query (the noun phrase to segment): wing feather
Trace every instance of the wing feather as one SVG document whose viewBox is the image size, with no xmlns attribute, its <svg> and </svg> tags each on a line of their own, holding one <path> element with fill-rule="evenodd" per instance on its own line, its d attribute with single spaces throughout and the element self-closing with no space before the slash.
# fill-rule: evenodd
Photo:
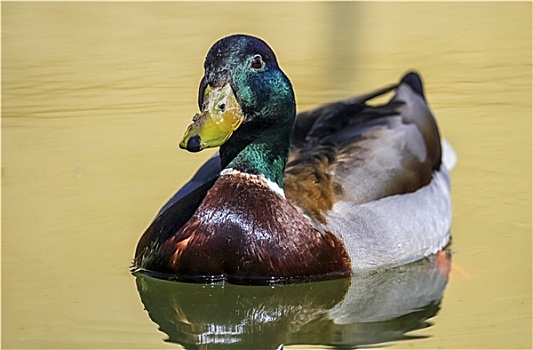
<svg viewBox="0 0 533 350">
<path fill-rule="evenodd" d="M 362 96 L 324 106 L 297 116 L 295 131 L 295 140 L 285 172 L 284 186 L 286 197 L 317 221 L 324 222 L 324 213 L 331 209 L 334 203 L 340 200 L 361 204 L 393 195 L 413 192 L 428 184 L 431 180 L 433 171 L 439 168 L 441 160 L 440 137 L 436 123 L 424 97 L 421 83 L 417 73 L 408 73 L 397 86 L 390 86 Z M 369 104 L 373 98 L 381 96 L 395 88 L 395 94 L 388 103 L 374 106 Z"/>
</svg>

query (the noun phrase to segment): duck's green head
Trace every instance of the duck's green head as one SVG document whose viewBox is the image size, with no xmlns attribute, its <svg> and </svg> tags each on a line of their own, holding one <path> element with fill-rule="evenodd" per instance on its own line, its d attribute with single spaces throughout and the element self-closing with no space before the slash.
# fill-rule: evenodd
<svg viewBox="0 0 533 350">
<path fill-rule="evenodd" d="M 205 73 L 199 86 L 198 103 L 201 112 L 194 117 L 181 142 L 179 147 L 195 152 L 211 147 L 223 146 L 220 154 L 227 153 L 233 157 L 251 143 L 267 134 L 276 134 L 288 140 L 290 135 L 295 115 L 295 99 L 291 83 L 279 67 L 274 52 L 262 39 L 246 35 L 233 35 L 224 38 L 215 43 L 208 52 L 204 65 Z"/>
</svg>

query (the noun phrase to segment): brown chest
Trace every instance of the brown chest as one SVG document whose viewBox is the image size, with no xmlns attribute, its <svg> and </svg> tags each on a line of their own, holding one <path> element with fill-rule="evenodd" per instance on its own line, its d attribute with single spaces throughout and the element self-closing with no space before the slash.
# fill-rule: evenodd
<svg viewBox="0 0 533 350">
<path fill-rule="evenodd" d="M 306 218 L 280 195 L 271 190 L 267 185 L 249 176 L 227 175 L 219 178 L 189 221 L 172 237 L 163 244 L 168 255 L 168 271 L 178 275 L 203 276 L 221 276 L 227 279 L 320 279 L 344 276 L 350 273 L 350 261 L 342 243 L 333 234 L 320 232 L 311 225 Z"/>
</svg>

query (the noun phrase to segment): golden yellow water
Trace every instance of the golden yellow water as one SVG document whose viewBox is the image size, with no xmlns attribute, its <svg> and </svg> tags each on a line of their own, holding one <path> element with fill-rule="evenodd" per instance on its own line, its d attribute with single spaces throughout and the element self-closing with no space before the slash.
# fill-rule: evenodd
<svg viewBox="0 0 533 350">
<path fill-rule="evenodd" d="M 454 145 L 460 159 L 452 175 L 454 213 L 453 232 L 453 269 L 438 314 L 430 320 L 432 326 L 409 333 L 423 338 L 385 344 L 401 348 L 531 348 L 532 239 L 531 235 L 532 3 L 139 3 L 28 3 L 2 2 L 2 348 L 175 348 L 150 320 L 140 300 L 129 266 L 137 240 L 162 204 L 211 153 L 189 154 L 176 146 L 196 110 L 196 95 L 206 51 L 214 41 L 227 34 L 242 32 L 262 36 L 275 50 L 282 67 L 293 82 L 300 110 L 393 83 L 408 69 L 418 69 L 425 79 L 426 93 L 445 137 Z"/>
</svg>

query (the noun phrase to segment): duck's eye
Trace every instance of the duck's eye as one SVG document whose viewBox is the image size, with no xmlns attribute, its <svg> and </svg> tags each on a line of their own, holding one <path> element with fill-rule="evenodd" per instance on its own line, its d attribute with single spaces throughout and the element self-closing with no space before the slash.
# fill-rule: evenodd
<svg viewBox="0 0 533 350">
<path fill-rule="evenodd" d="M 252 59 L 251 64 L 251 68 L 258 70 L 262 68 L 263 66 L 263 60 L 261 55 L 257 54 L 255 54 Z"/>
</svg>

